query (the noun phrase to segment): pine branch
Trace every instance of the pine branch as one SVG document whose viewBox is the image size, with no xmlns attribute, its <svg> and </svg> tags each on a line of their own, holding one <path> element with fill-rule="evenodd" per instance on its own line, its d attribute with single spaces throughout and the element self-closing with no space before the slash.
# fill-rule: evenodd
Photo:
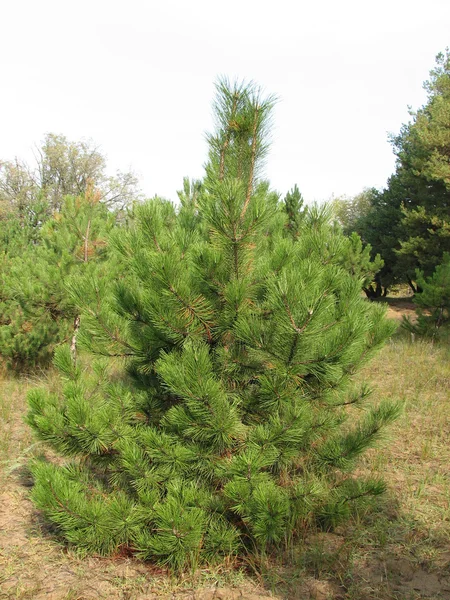
<svg viewBox="0 0 450 600">
<path fill-rule="evenodd" d="M 256 160 L 258 139 L 257 138 L 257 132 L 259 121 L 260 106 L 255 106 L 254 121 L 252 135 L 252 142 L 251 153 L 250 168 L 247 185 L 246 199 L 241 213 L 241 219 L 245 216 L 251 197 L 253 191 L 254 183 L 254 173 Z"/>
</svg>

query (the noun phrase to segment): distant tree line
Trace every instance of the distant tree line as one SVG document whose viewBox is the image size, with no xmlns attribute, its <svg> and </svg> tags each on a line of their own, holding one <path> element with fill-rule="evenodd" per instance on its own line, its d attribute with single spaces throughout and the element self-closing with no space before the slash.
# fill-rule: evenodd
<svg viewBox="0 0 450 600">
<path fill-rule="evenodd" d="M 450 250 L 450 55 L 448 49 L 436 57 L 436 64 L 424 86 L 428 94 L 427 103 L 417 111 L 410 111 L 411 121 L 403 125 L 399 133 L 390 137 L 397 160 L 396 169 L 383 190 L 367 189 L 353 198 L 341 198 L 334 200 L 335 212 L 347 235 L 357 231 L 363 241 L 371 246 L 373 256 L 378 253 L 384 261 L 384 265 L 376 275 L 374 284 L 368 289 L 369 295 L 374 298 L 386 295 L 390 287 L 396 283 L 408 284 L 422 310 L 426 306 L 432 310 L 434 324 L 441 324 L 449 318 L 450 276 L 448 254 Z M 425 313 L 421 312 L 420 319 L 425 320 Z M 426 294 L 419 297 L 426 289 Z"/>
<path fill-rule="evenodd" d="M 421 291 L 420 281 L 432 275 L 437 266 L 443 262 L 445 253 L 450 251 L 450 55 L 448 49 L 437 56 L 435 68 L 431 71 L 429 80 L 423 84 L 428 94 L 427 103 L 417 111 L 410 111 L 411 121 L 403 125 L 399 133 L 390 137 L 397 160 L 395 173 L 389 178 L 386 188 L 381 190 L 367 189 L 353 198 L 342 198 L 335 201 L 336 213 L 347 234 L 357 232 L 364 242 L 371 245 L 373 254 L 379 253 L 385 264 L 376 277 L 377 285 L 372 295 L 377 296 L 384 295 L 391 285 L 397 282 L 408 284 L 414 293 Z"/>
</svg>

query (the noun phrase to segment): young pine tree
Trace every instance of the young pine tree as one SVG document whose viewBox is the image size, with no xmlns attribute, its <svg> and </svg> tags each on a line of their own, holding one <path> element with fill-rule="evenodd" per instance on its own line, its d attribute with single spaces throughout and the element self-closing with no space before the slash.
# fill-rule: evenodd
<svg viewBox="0 0 450 600">
<path fill-rule="evenodd" d="M 8 229 L 5 222 L 2 232 L 5 237 L 8 231 L 9 242 L 5 252 L 1 257 L 0 274 L 2 289 L 0 300 L 2 315 L 0 322 L 0 357 L 10 367 L 16 370 L 25 370 L 48 364 L 51 360 L 55 346 L 73 337 L 74 323 L 78 318 L 78 312 L 67 292 L 67 286 L 73 277 L 90 276 L 94 273 L 100 278 L 101 265 L 107 257 L 106 238 L 114 223 L 114 215 L 102 204 L 93 189 L 88 189 L 82 197 L 65 196 L 61 210 L 39 227 L 22 227 L 18 219 L 11 218 Z"/>
<path fill-rule="evenodd" d="M 422 292 L 415 294 L 414 301 L 416 307 L 417 319 L 414 324 L 410 319 L 404 317 L 403 326 L 413 333 L 435 337 L 439 335 L 440 328 L 447 324 L 450 318 L 450 253 L 444 253 L 442 263 L 436 267 L 432 275 L 426 278 L 421 271 L 416 271 L 417 282 Z"/>
<path fill-rule="evenodd" d="M 371 256 L 371 245 L 367 243 L 364 247 L 360 236 L 356 232 L 352 232 L 348 237 L 344 247 L 344 251 L 342 257 L 342 266 L 353 275 L 361 280 L 362 288 L 369 299 L 387 295 L 387 287 L 382 292 L 381 285 L 381 280 L 379 274 L 385 263 L 381 258 L 380 254 L 377 254 L 372 261 Z"/>
<path fill-rule="evenodd" d="M 284 204 L 284 210 L 287 215 L 287 227 L 293 237 L 297 236 L 299 232 L 301 222 L 304 216 L 306 211 L 304 207 L 304 200 L 298 188 L 297 184 L 285 195 L 283 200 Z"/>
<path fill-rule="evenodd" d="M 89 372 L 73 365 L 69 350 L 61 347 L 55 358 L 65 382 L 62 396 L 35 390 L 30 395 L 28 421 L 39 437 L 68 459 L 66 464 L 35 462 L 33 500 L 68 542 L 89 552 L 107 554 L 125 550 L 146 559 L 178 569 L 240 553 L 281 547 L 314 522 L 330 528 L 349 515 L 354 506 L 383 491 L 382 481 L 355 477 L 353 470 L 357 458 L 379 438 L 382 428 L 396 416 L 398 407 L 383 403 L 360 414 L 354 409 L 369 395 L 366 387 L 355 389 L 350 379 L 393 331 L 379 307 L 361 299 L 361 282 L 341 267 L 344 237 L 330 226 L 326 212 L 313 207 L 301 220 L 296 238 L 290 234 L 285 210 L 258 175 L 267 150 L 267 133 L 274 98 L 264 98 L 256 87 L 219 82 L 215 107 L 217 131 L 209 137 L 210 154 L 203 186 L 193 194 L 187 189 L 180 209 L 158 198 L 138 208 L 130 230 L 117 232 L 111 240 L 125 267 L 120 281 L 111 286 L 93 279 L 71 290 L 83 313 L 80 340 L 96 355 L 121 357 L 127 373 L 111 379 L 104 359 L 99 359 Z M 100 300 L 94 305 L 84 302 L 94 293 Z"/>
</svg>

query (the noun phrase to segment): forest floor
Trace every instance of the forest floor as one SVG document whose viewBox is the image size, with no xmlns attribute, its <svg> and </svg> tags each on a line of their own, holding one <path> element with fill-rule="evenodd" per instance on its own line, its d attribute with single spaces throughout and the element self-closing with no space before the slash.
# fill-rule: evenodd
<svg viewBox="0 0 450 600">
<path fill-rule="evenodd" d="M 239 599 L 318 600 L 414 600 L 425 599 L 450 600 L 450 346 L 412 339 L 410 335 L 398 333 L 359 376 L 372 385 L 374 402 L 384 398 L 403 401 L 405 406 L 402 417 L 390 428 L 387 438 L 376 450 L 369 451 L 361 461 L 360 471 L 367 474 L 383 474 L 389 490 L 375 512 L 361 514 L 345 526 L 331 533 L 311 533 L 291 556 L 270 559 L 258 569 L 250 563 L 237 568 L 203 570 L 180 579 L 171 578 L 163 571 L 129 558 L 105 559 L 93 557 L 83 558 L 60 544 L 47 530 L 29 499 L 30 481 L 26 468 L 28 457 L 39 450 L 23 420 L 26 409 L 26 394 L 35 384 L 54 386 L 51 373 L 29 379 L 2 378 L 0 387 L 0 599 L 73 600 L 103 599 L 120 600 L 235 600 Z M 389 317 L 401 320 L 403 314 L 414 313 L 409 300 L 389 300 Z"/>
</svg>

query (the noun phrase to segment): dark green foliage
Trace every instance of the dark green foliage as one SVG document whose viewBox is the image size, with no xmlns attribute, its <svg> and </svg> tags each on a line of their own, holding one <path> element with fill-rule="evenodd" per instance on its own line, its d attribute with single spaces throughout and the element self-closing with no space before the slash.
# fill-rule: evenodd
<svg viewBox="0 0 450 600">
<path fill-rule="evenodd" d="M 397 251 L 400 247 L 400 240 L 403 234 L 401 208 L 404 197 L 404 192 L 395 175 L 389 179 L 388 186 L 385 190 L 379 191 L 374 189 L 368 190 L 363 194 L 364 202 L 361 208 L 352 219 L 350 228 L 344 228 L 345 233 L 357 232 L 365 245 L 371 247 L 371 256 L 376 262 L 376 256 L 381 256 L 383 264 L 374 278 L 375 285 L 368 288 L 369 296 L 378 297 L 387 295 L 388 290 L 396 281 L 404 281 L 406 275 L 397 269 L 398 257 Z M 346 205 L 351 209 L 355 203 L 351 201 Z"/>
<path fill-rule="evenodd" d="M 352 220 L 352 228 L 361 235 L 364 242 L 371 244 L 374 253 L 380 253 L 385 264 L 379 275 L 380 286 L 387 287 L 394 281 L 407 282 L 415 293 L 419 289 L 414 282 L 418 268 L 427 278 L 442 261 L 443 254 L 450 251 L 450 227 L 449 218 L 450 196 L 450 168 L 449 164 L 450 136 L 450 57 L 448 49 L 445 54 L 438 54 L 435 69 L 431 71 L 429 80 L 424 85 L 429 95 L 425 105 L 416 112 L 410 111 L 412 121 L 402 126 L 399 134 L 391 139 L 397 159 L 396 171 L 389 180 L 387 188 L 381 192 L 373 191 L 369 198 L 369 207 L 365 206 L 357 218 Z"/>
<path fill-rule="evenodd" d="M 265 136 L 272 99 L 266 101 L 254 86 L 232 86 L 220 81 L 216 109 L 219 130 L 210 137 L 210 160 L 204 185 L 193 188 L 186 181 L 180 209 L 158 198 L 137 208 L 128 230 L 116 230 L 111 242 L 124 268 L 120 282 L 87 279 L 71 287 L 72 298 L 82 311 L 81 343 L 97 356 L 114 357 L 121 376 L 112 379 L 103 358 L 89 370 L 73 365 L 68 348 L 59 348 L 55 358 L 66 382 L 61 396 L 37 390 L 30 395 L 28 421 L 38 436 L 71 461 L 65 467 L 35 463 L 33 498 L 68 542 L 102 555 L 126 549 L 143 558 L 180 569 L 244 552 L 277 548 L 313 522 L 329 528 L 348 516 L 355 506 L 383 490 L 381 483 L 357 478 L 352 471 L 360 454 L 378 439 L 383 426 L 394 418 L 399 408 L 385 403 L 358 414 L 369 390 L 355 390 L 351 377 L 389 337 L 395 328 L 385 320 L 383 306 L 367 303 L 361 296 L 361 278 L 342 267 L 348 241 L 330 221 L 328 209 L 309 208 L 297 223 L 298 235 L 292 237 L 284 205 L 256 175 L 268 145 Z M 86 300 L 95 295 L 97 304 Z"/>
</svg>

